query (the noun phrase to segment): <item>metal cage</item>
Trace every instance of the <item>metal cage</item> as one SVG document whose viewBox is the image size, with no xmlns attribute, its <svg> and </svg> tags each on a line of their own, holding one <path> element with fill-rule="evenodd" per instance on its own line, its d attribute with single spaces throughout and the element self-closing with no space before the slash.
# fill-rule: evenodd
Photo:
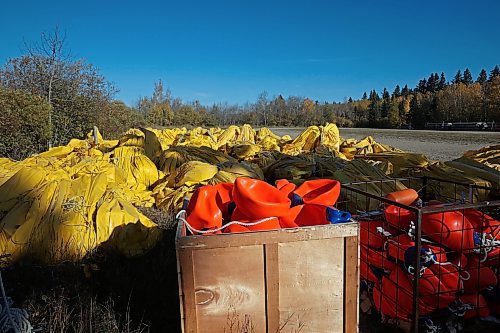
<svg viewBox="0 0 500 333">
<path fill-rule="evenodd" d="M 410 332 L 438 332 L 445 326 L 455 325 L 460 330 L 470 319 L 497 313 L 500 301 L 500 286 L 498 282 L 500 271 L 500 199 L 499 191 L 489 187 L 455 182 L 428 177 L 391 179 L 344 184 L 337 205 L 338 209 L 351 212 L 360 225 L 360 279 L 382 321 L 394 323 Z M 405 188 L 414 189 L 419 195 L 419 200 L 411 204 L 400 203 L 385 198 L 387 194 Z M 482 198 L 489 201 L 478 201 Z"/>
</svg>

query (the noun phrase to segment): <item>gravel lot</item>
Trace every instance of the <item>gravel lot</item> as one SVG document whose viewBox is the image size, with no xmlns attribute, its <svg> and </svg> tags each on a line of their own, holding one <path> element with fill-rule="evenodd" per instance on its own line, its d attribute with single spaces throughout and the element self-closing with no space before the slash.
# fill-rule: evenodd
<svg viewBox="0 0 500 333">
<path fill-rule="evenodd" d="M 414 130 L 380 129 L 354 128 L 340 128 L 341 137 L 361 139 L 370 135 L 377 141 L 381 143 L 390 145 L 410 152 L 423 153 L 432 159 L 445 161 L 454 159 L 460 157 L 465 151 L 475 149 L 494 144 L 500 144 L 500 132 L 475 132 L 453 131 L 436 131 Z M 271 128 L 272 131 L 278 135 L 289 135 L 295 138 L 304 128 Z"/>
</svg>

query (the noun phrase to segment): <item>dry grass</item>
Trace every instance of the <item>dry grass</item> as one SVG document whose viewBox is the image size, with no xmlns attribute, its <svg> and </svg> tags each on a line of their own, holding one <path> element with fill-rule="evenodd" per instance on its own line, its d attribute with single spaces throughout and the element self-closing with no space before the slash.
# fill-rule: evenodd
<svg viewBox="0 0 500 333">
<path fill-rule="evenodd" d="M 64 263 L 53 267 L 25 261 L 8 268 L 2 272 L 8 295 L 12 297 L 16 307 L 22 307 L 28 311 L 31 324 L 42 332 L 115 333 L 164 332 L 180 332 L 180 323 L 175 246 L 175 225 L 173 216 L 154 209 L 147 209 L 143 212 L 160 225 L 164 232 L 162 238 L 150 252 L 140 257 L 128 258 L 118 253 L 113 253 L 108 249 L 99 249 L 77 263 Z"/>
<path fill-rule="evenodd" d="M 115 308 L 113 299 L 110 296 L 105 302 L 99 302 L 96 297 L 88 294 L 71 298 L 65 290 L 60 289 L 52 291 L 48 294 L 36 295 L 26 301 L 26 308 L 30 315 L 30 319 L 34 327 L 42 332 L 73 332 L 77 333 L 96 332 L 123 333 L 138 333 L 149 332 L 149 326 L 143 323 L 133 323 L 130 318 L 130 312 L 118 313 Z"/>
</svg>

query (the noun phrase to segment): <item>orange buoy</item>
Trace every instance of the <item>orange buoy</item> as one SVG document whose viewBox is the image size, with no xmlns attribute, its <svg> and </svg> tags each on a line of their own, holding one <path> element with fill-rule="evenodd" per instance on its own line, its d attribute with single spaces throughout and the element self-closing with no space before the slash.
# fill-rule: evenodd
<svg viewBox="0 0 500 333">
<path fill-rule="evenodd" d="M 383 270 L 387 272 L 391 271 L 395 268 L 396 264 L 388 258 L 385 251 L 379 251 L 360 244 L 360 262 L 365 262 L 369 265 Z"/>
<path fill-rule="evenodd" d="M 361 279 L 369 281 L 374 283 L 376 287 L 380 285 L 381 277 L 379 278 L 374 272 L 367 262 L 361 260 L 360 263 L 360 275 Z"/>
<path fill-rule="evenodd" d="M 381 249 L 388 238 L 382 234 L 379 230 L 379 228 L 383 228 L 385 222 L 378 220 L 374 220 L 370 221 L 359 221 L 360 231 L 360 244 L 376 249 Z"/>
<path fill-rule="evenodd" d="M 288 197 L 289 197 L 290 193 L 294 191 L 297 187 L 294 183 L 290 183 L 288 180 L 284 179 L 280 179 L 275 182 L 277 188 L 282 192 Z"/>
<path fill-rule="evenodd" d="M 496 220 L 490 216 L 478 210 L 470 208 L 472 209 L 465 209 L 463 212 L 464 215 L 474 227 L 475 231 L 482 233 L 486 233 L 490 234 L 495 238 L 500 232 L 500 221 Z"/>
<path fill-rule="evenodd" d="M 279 217 L 279 221 L 282 228 L 294 228 L 298 227 L 298 224 L 294 221 L 296 220 L 298 215 L 301 211 L 302 209 L 302 205 L 297 206 L 291 207 L 286 215 Z"/>
<path fill-rule="evenodd" d="M 413 312 L 413 285 L 408 275 L 403 271 L 401 267 L 396 266 L 394 270 L 387 276 L 382 277 L 381 287 L 379 289 L 376 285 L 373 290 L 373 301 L 378 311 L 389 317 L 405 320 L 411 320 Z M 438 309 L 435 307 L 428 304 L 419 297 L 418 303 L 420 315 L 427 315 Z"/>
<path fill-rule="evenodd" d="M 277 217 L 270 217 L 259 219 L 254 219 L 248 216 L 237 207 L 236 207 L 233 212 L 231 219 L 231 223 L 232 222 L 236 221 L 244 223 L 254 223 L 260 220 L 266 220 L 254 225 L 247 225 L 243 226 L 239 225 L 241 227 L 245 227 L 246 231 L 250 231 L 273 230 L 281 228 L 279 220 Z M 232 224 L 226 229 L 231 230 L 243 230 L 242 228 L 236 227 L 232 227 L 232 225 L 237 225 L 239 224 Z M 242 232 L 244 231 L 237 231 Z"/>
<path fill-rule="evenodd" d="M 406 205 L 410 205 L 414 203 L 418 198 L 419 196 L 417 192 L 413 189 L 408 188 L 408 189 L 392 192 L 386 195 L 385 198 L 386 198 L 395 202 Z"/>
<path fill-rule="evenodd" d="M 416 262 L 416 243 L 406 234 L 402 234 L 390 239 L 387 244 L 387 252 L 389 256 L 399 262 L 404 263 L 407 268 L 410 265 L 414 266 Z M 438 246 L 425 243 L 427 244 L 422 244 L 420 257 L 421 265 L 428 267 L 434 263 L 428 260 L 432 259 L 440 263 L 447 262 L 447 258 L 445 250 Z"/>
<path fill-rule="evenodd" d="M 299 201 L 294 204 L 319 204 L 327 206 L 333 206 L 337 201 L 340 194 L 340 184 L 337 180 L 323 179 L 319 179 L 313 180 L 306 181 L 296 188 L 292 193 L 293 197 L 298 199 Z"/>
<path fill-rule="evenodd" d="M 222 212 L 224 220 L 229 220 L 231 216 L 231 205 L 233 201 L 232 198 L 233 183 L 219 183 L 214 186 L 217 192 L 216 197 L 216 203 Z"/>
<path fill-rule="evenodd" d="M 416 214 L 409 210 L 392 205 L 387 205 L 384 211 L 384 216 L 387 222 L 392 226 L 398 229 L 402 229 L 406 230 L 409 228 L 412 221 L 416 221 Z"/>
<path fill-rule="evenodd" d="M 459 299 L 463 304 L 467 304 L 473 309 L 467 309 L 464 314 L 464 319 L 470 319 L 476 317 L 482 318 L 487 317 L 491 314 L 488 304 L 484 296 L 478 293 L 467 293 L 460 296 Z"/>
<path fill-rule="evenodd" d="M 496 286 L 498 282 L 498 279 L 494 271 L 483 263 L 481 263 L 479 257 L 476 255 L 472 254 L 467 256 L 467 264 L 464 269 L 470 274 L 470 278 L 463 281 L 463 285 L 465 292 L 480 292 L 487 288 L 491 286 Z"/>
<path fill-rule="evenodd" d="M 424 214 L 422 218 L 422 232 L 429 238 L 441 245 L 450 249 L 460 252 L 471 252 L 474 248 L 474 228 L 467 218 L 461 213 L 457 211 L 448 211 L 448 212 Z"/>
<path fill-rule="evenodd" d="M 247 227 L 237 224 L 231 224 L 224 228 L 223 231 L 225 233 L 235 233 L 250 232 L 250 231 Z"/>
<path fill-rule="evenodd" d="M 233 199 L 238 209 L 243 214 L 253 220 L 256 220 L 271 216 L 278 217 L 286 215 L 290 207 L 290 201 L 286 195 L 275 187 L 274 187 L 263 181 L 244 177 L 236 178 L 233 189 Z"/>
<path fill-rule="evenodd" d="M 186 219 L 190 226 L 195 229 L 204 231 L 218 228 L 222 226 L 222 213 L 216 202 L 217 189 L 213 186 L 207 185 L 198 188 L 193 194 L 189 202 L 186 212 L 187 217 Z"/>
</svg>

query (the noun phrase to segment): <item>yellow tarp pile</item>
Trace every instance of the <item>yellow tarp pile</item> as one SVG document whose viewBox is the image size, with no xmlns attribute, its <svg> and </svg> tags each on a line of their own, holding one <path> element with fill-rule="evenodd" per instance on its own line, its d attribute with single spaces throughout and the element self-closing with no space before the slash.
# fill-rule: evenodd
<svg viewBox="0 0 500 333">
<path fill-rule="evenodd" d="M 468 151 L 464 153 L 463 157 L 468 158 L 483 164 L 500 172 L 500 145 L 495 145 L 493 146 L 489 146 L 473 151 L 475 150 Z"/>
<path fill-rule="evenodd" d="M 392 152 L 365 154 L 365 155 L 356 157 L 365 159 L 382 170 L 385 174 L 393 178 L 421 176 L 425 176 L 463 184 L 459 186 L 449 183 L 432 181 L 434 182 L 429 182 L 428 194 L 433 195 L 436 199 L 444 201 L 455 201 L 464 198 L 469 200 L 470 192 L 470 185 L 474 185 L 472 192 L 472 200 L 476 202 L 499 199 L 500 197 L 500 171 L 495 169 L 495 157 L 498 151 L 496 151 L 494 146 L 482 148 L 475 153 L 468 152 L 461 158 L 447 162 L 429 161 L 426 156 L 421 154 Z M 475 187 L 487 187 L 492 190 L 477 188 Z"/>
<path fill-rule="evenodd" d="M 172 212 L 178 210 L 195 189 L 201 185 L 233 182 L 238 177 L 245 176 L 270 181 L 285 178 L 298 183 L 311 178 L 333 178 L 345 183 L 379 180 L 415 175 L 426 175 L 475 184 L 498 186 L 498 146 L 467 153 L 466 157 L 446 163 L 431 162 L 423 155 L 408 153 L 376 142 L 370 137 L 360 140 L 342 140 L 335 124 L 307 127 L 294 141 L 288 136 L 279 137 L 266 128 L 255 130 L 248 125 L 217 128 L 131 129 L 117 140 L 104 140 L 98 132 L 96 139 L 90 133 L 86 140 L 73 139 L 65 146 L 58 147 L 18 162 L 0 157 L 0 251 L 10 253 L 14 261 L 26 256 L 50 263 L 80 259 L 102 245 L 129 255 L 142 254 L 156 244 L 161 234 L 160 227 L 139 212 L 138 207 L 154 207 Z M 389 181 L 385 184 L 370 185 L 364 188 L 374 194 L 387 193 L 404 187 L 400 182 Z M 375 209 L 375 201 L 366 200 L 354 203 L 356 209 Z M 491 194 L 487 191 L 478 191 L 476 195 L 479 201 Z M 439 188 L 442 193 L 450 194 L 451 188 Z"/>
<path fill-rule="evenodd" d="M 135 255 L 143 253 L 156 244 L 161 232 L 153 222 L 139 212 L 133 204 L 151 206 L 155 201 L 147 191 L 147 187 L 159 177 L 156 167 L 142 157 L 140 153 L 140 136 L 129 133 L 112 153 L 104 153 L 92 146 L 88 141 L 72 140 L 67 146 L 55 148 L 16 163 L 2 158 L 0 173 L 1 177 L 0 188 L 0 252 L 13 255 L 9 260 L 15 261 L 27 256 L 48 263 L 55 263 L 65 260 L 79 260 L 105 242 L 127 255 Z M 112 244 L 117 240 L 125 241 L 123 244 Z"/>
</svg>

